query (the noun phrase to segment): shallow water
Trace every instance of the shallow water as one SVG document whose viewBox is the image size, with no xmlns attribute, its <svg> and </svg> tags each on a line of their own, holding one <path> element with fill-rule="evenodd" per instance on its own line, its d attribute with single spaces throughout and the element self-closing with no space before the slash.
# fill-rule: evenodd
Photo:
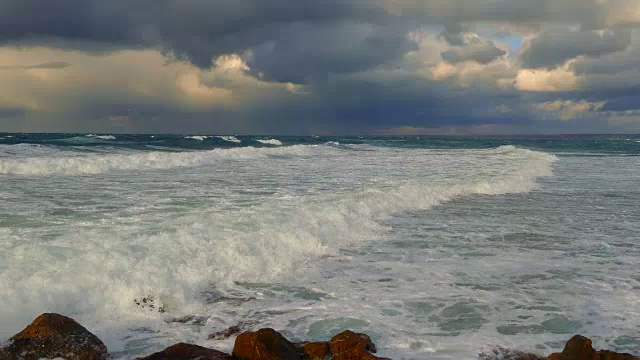
<svg viewBox="0 0 640 360">
<path fill-rule="evenodd" d="M 175 341 L 189 341 L 230 351 L 232 340 L 207 340 L 209 334 L 240 324 L 245 330 L 272 326 L 293 339 L 325 339 L 346 328 L 371 334 L 382 355 L 398 359 L 471 359 L 497 345 L 542 353 L 558 350 L 571 335 L 581 333 L 592 338 L 596 346 L 635 353 L 640 347 L 640 289 L 638 235 L 640 229 L 638 144 L 616 140 L 535 140 L 224 137 L 144 137 L 109 135 L 49 135 L 36 138 L 17 134 L 0 144 L 0 314 L 0 342 L 20 330 L 41 312 L 52 311 L 72 316 L 104 340 L 117 358 L 126 359 L 156 351 Z M 154 309 L 135 305 L 135 299 L 154 297 Z"/>
</svg>

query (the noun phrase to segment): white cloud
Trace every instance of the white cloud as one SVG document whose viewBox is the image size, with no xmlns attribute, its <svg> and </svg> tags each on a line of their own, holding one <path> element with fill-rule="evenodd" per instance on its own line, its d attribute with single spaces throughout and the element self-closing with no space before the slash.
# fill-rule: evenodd
<svg viewBox="0 0 640 360">
<path fill-rule="evenodd" d="M 469 51 L 464 46 L 454 45 L 443 36 L 439 36 L 431 32 L 425 31 L 416 31 L 408 35 L 418 44 L 418 50 L 407 53 L 404 59 L 404 66 L 424 79 L 441 82 L 446 81 L 455 87 L 488 86 L 500 89 L 511 88 L 517 71 L 512 65 L 508 56 L 498 56 L 493 61 L 479 62 L 469 58 L 464 61 L 463 56 L 458 57 L 460 61 L 450 62 L 445 55 L 454 52 L 464 52 Z M 462 40 L 473 40 L 468 46 L 473 47 L 479 44 L 487 44 L 486 40 L 479 38 L 477 34 L 465 33 Z M 507 48 L 504 44 L 491 44 L 492 47 L 497 47 Z M 501 50 L 501 54 L 506 54 L 507 50 Z"/>
<path fill-rule="evenodd" d="M 561 67 L 552 69 L 519 69 L 516 78 L 515 85 L 518 90 L 534 92 L 570 92 L 580 89 L 580 83 L 579 79 L 571 69 L 571 62 L 568 62 Z"/>
</svg>

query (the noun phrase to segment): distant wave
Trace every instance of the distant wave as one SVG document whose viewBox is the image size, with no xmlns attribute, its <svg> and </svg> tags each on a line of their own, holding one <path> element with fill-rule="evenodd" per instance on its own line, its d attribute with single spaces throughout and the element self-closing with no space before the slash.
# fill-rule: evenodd
<svg viewBox="0 0 640 360">
<path fill-rule="evenodd" d="M 187 136 L 183 137 L 186 139 L 190 139 L 199 141 L 203 141 L 209 138 L 208 136 L 194 135 L 196 136 Z"/>
<path fill-rule="evenodd" d="M 282 146 L 283 144 L 280 140 L 274 139 L 257 139 L 256 141 L 264 144 L 278 146 Z"/>
<path fill-rule="evenodd" d="M 95 138 L 105 140 L 116 140 L 116 137 L 112 135 L 100 135 L 88 134 L 90 135 L 85 135 L 90 138 Z"/>
<path fill-rule="evenodd" d="M 299 156 L 322 155 L 332 151 L 359 150 L 370 150 L 375 151 L 376 147 L 368 145 L 347 146 L 332 142 L 319 145 L 298 145 L 278 147 L 251 147 L 225 148 L 201 151 L 133 151 L 110 149 L 105 149 L 109 152 L 62 151 L 55 147 L 30 144 L 6 145 L 0 145 L 0 174 L 7 174 L 37 176 L 58 175 L 75 175 L 98 174 L 119 171 L 140 171 L 200 166 L 212 164 L 223 159 L 235 159 L 277 156 Z M 485 150 L 458 150 L 461 154 L 468 153 L 472 154 L 483 153 L 494 155 L 506 155 L 525 152 L 538 153 L 530 150 L 522 149 L 509 145 Z M 163 147 L 155 146 L 156 150 L 163 150 Z M 551 156 L 545 153 L 539 153 Z"/>
<path fill-rule="evenodd" d="M 225 141 L 236 143 L 241 143 L 241 140 L 234 136 L 218 136 L 216 137 Z"/>
<path fill-rule="evenodd" d="M 164 169 L 182 167 L 191 167 L 211 164 L 218 160 L 228 158 L 247 158 L 264 157 L 272 155 L 283 156 L 300 156 L 309 155 L 318 146 L 298 145 L 276 148 L 265 148 L 247 147 L 201 151 L 176 152 L 158 151 L 142 151 L 119 153 L 106 153 L 66 152 L 62 153 L 53 147 L 34 147 L 26 145 L 22 148 L 15 149 L 14 153 L 22 153 L 26 151 L 26 155 L 19 158 L 12 157 L 0 158 L 0 174 L 8 174 L 38 176 L 47 175 L 76 175 L 105 173 L 115 171 L 142 171 L 152 169 Z M 329 150 L 329 147 L 322 147 Z"/>
</svg>

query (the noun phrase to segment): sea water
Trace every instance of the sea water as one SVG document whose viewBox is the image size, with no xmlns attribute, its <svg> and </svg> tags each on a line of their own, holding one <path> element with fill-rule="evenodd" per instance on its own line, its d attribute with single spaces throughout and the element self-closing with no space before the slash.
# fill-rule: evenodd
<svg viewBox="0 0 640 360">
<path fill-rule="evenodd" d="M 640 349 L 640 188 L 640 144 L 633 138 L 476 139 L 401 137 L 275 137 L 84 134 L 0 134 L 0 343 L 20 330 L 41 312 L 58 312 L 72 317 L 103 339 L 116 359 L 130 359 L 157 351 L 180 340 L 231 351 L 233 339 L 209 339 L 209 335 L 238 324 L 244 331 L 271 326 L 293 340 L 325 340 L 346 328 L 372 336 L 381 355 L 397 359 L 473 359 L 500 346 L 544 354 L 561 349 L 565 341 L 577 332 L 593 338 L 595 346 L 638 353 Z"/>
</svg>

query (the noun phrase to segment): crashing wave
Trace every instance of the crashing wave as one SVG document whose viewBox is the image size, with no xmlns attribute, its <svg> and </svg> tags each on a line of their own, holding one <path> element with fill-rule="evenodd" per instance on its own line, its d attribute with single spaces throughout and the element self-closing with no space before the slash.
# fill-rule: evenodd
<svg viewBox="0 0 640 360">
<path fill-rule="evenodd" d="M 98 139 L 107 140 L 116 140 L 116 137 L 112 135 L 101 135 L 87 134 L 86 137 Z"/>
<path fill-rule="evenodd" d="M 187 136 L 183 137 L 186 139 L 190 139 L 199 141 L 203 141 L 209 138 L 208 136 L 195 135 L 193 136 Z"/>
<path fill-rule="evenodd" d="M 274 139 L 258 139 L 255 141 L 262 143 L 262 144 L 278 146 L 282 146 L 283 144 L 280 140 Z"/>
<path fill-rule="evenodd" d="M 234 136 L 218 136 L 216 137 L 225 141 L 236 143 L 241 143 L 241 140 Z"/>
</svg>

